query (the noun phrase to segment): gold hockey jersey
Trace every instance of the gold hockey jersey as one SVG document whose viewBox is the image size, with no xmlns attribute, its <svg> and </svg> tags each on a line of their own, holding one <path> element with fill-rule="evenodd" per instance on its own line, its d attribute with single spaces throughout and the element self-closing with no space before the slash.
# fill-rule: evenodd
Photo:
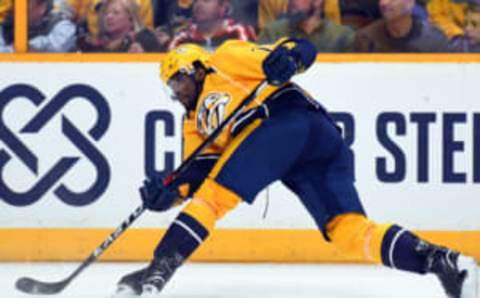
<svg viewBox="0 0 480 298">
<path fill-rule="evenodd" d="M 184 122 L 184 157 L 187 158 L 208 136 L 214 130 L 228 117 L 265 77 L 262 67 L 263 61 L 275 45 L 264 46 L 242 41 L 233 40 L 225 43 L 212 53 L 209 60 L 209 65 L 214 71 L 206 76 L 202 92 L 199 97 L 195 111 L 190 113 Z M 205 153 L 221 153 L 228 144 L 231 138 L 230 134 L 231 124 L 222 133 Z M 270 95 L 279 87 L 268 86 L 263 91 L 245 110 L 259 106 Z"/>
</svg>

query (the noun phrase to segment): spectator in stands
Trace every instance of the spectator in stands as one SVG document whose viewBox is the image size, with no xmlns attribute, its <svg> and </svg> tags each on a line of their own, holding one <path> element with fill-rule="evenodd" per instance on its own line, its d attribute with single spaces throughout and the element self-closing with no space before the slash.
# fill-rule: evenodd
<svg viewBox="0 0 480 298">
<path fill-rule="evenodd" d="M 158 42 L 161 48 L 162 53 L 167 51 L 172 38 L 173 35 L 174 37 L 174 32 L 172 28 L 169 26 L 158 26 L 155 30 L 154 32 L 156 36 Z"/>
<path fill-rule="evenodd" d="M 4 0 L 0 1 L 0 25 L 3 24 L 4 21 L 7 16 L 12 10 L 12 0 Z"/>
<path fill-rule="evenodd" d="M 167 49 L 169 44 L 174 36 L 180 31 L 188 27 L 188 26 L 192 20 L 192 12 L 193 0 L 156 0 L 157 9 L 155 11 L 155 33 L 160 44 L 163 48 Z"/>
<path fill-rule="evenodd" d="M 258 27 L 261 32 L 265 27 L 268 24 L 287 14 L 288 10 L 288 4 L 289 0 L 259 0 L 258 17 Z M 337 24 L 341 24 L 341 10 L 340 3 L 345 0 L 324 0 L 324 4 L 323 13 L 325 18 Z"/>
<path fill-rule="evenodd" d="M 229 4 L 229 0 L 194 0 L 193 5 L 193 19 L 187 28 L 175 34 L 168 48 L 172 49 L 182 43 L 195 43 L 211 51 L 220 45 L 226 40 L 230 39 L 249 40 L 251 41 L 256 39 L 256 35 L 254 29 L 250 26 L 243 25 L 227 14 Z"/>
<path fill-rule="evenodd" d="M 480 0 L 475 3 L 470 4 L 466 14 L 466 20 L 464 30 L 465 28 L 465 35 L 468 41 L 466 51 L 469 52 L 473 52 L 480 53 Z"/>
<path fill-rule="evenodd" d="M 14 34 L 13 26 L 14 24 L 13 19 L 12 0 L 5 0 L 0 2 L 0 53 L 8 53 L 13 52 L 13 32 Z"/>
<path fill-rule="evenodd" d="M 450 39 L 462 36 L 464 32 L 463 26 L 465 22 L 465 14 L 464 12 L 467 7 L 467 3 L 471 0 L 429 0 L 427 4 L 427 9 L 431 22 L 436 26 Z"/>
<path fill-rule="evenodd" d="M 97 37 L 92 37 L 79 40 L 79 44 L 82 51 L 91 52 L 159 52 L 161 49 L 154 33 L 143 25 L 140 19 L 137 2 L 134 0 L 105 0 L 101 8 L 99 14 L 99 33 Z"/>
<path fill-rule="evenodd" d="M 169 43 L 174 35 L 189 26 L 192 19 L 193 4 L 194 0 L 157 0 L 157 6 L 162 8 L 157 10 L 155 15 L 156 33 L 161 44 Z M 239 21 L 240 23 L 249 25 L 256 29 L 257 29 L 258 17 L 258 10 L 259 0 L 230 0 L 226 10 L 234 19 Z"/>
<path fill-rule="evenodd" d="M 383 18 L 374 22 L 358 31 L 355 43 L 355 50 L 359 52 L 448 52 L 452 50 L 448 43 L 448 39 L 442 32 L 426 21 L 413 14 L 413 10 L 415 5 L 415 0 L 379 0 L 381 10 Z"/>
<path fill-rule="evenodd" d="M 377 0 L 324 0 L 324 17 L 334 22 L 334 23 L 348 26 L 355 30 L 357 30 L 382 17 Z M 258 22 L 261 31 L 264 28 L 266 24 L 277 19 L 287 12 L 288 0 L 259 0 Z M 417 14 L 427 18 L 424 2 L 429 0 L 418 0 L 414 10 Z"/>
<path fill-rule="evenodd" d="M 316 47 L 318 52 L 351 52 L 355 35 L 353 30 L 346 26 L 338 25 L 331 21 L 323 17 L 324 4 L 324 0 L 289 0 L 288 7 L 288 15 L 267 25 L 259 36 L 259 43 L 273 43 L 282 37 L 291 37 L 304 38 L 310 40 Z"/>
<path fill-rule="evenodd" d="M 170 27 L 169 29 L 174 32 L 180 31 L 177 29 L 183 29 L 192 20 L 193 0 L 156 0 L 157 6 L 162 8 L 155 11 L 155 26 Z M 258 20 L 258 12 L 259 0 L 230 0 L 227 9 L 227 13 L 231 15 L 235 19 L 244 24 L 248 24 L 256 29 Z"/>
<path fill-rule="evenodd" d="M 381 18 L 381 13 L 379 7 L 379 0 L 339 0 L 340 4 L 341 13 L 342 19 L 342 23 L 349 26 L 355 30 L 358 30 Z"/>
<path fill-rule="evenodd" d="M 97 11 L 101 4 L 101 0 L 67 0 L 67 5 L 70 15 L 72 19 L 75 23 L 78 31 L 78 35 L 83 35 L 89 33 L 95 34 L 98 33 L 97 24 L 98 24 L 97 15 Z M 57 5 L 57 7 L 61 7 L 61 5 Z"/>
<path fill-rule="evenodd" d="M 13 52 L 13 45 L 10 41 L 10 43 L 6 40 L 3 31 L 4 33 L 4 30 L 3 25 L 0 25 L 0 53 L 9 53 Z"/>
<path fill-rule="evenodd" d="M 251 26 L 257 30 L 258 28 L 258 18 L 259 0 L 230 0 L 231 8 L 231 13 L 234 18 L 242 23 L 247 24 Z"/>
<path fill-rule="evenodd" d="M 480 53 L 480 0 L 475 3 L 470 3 L 465 13 L 464 35 L 456 38 L 451 41 L 457 52 L 469 52 Z"/>
<path fill-rule="evenodd" d="M 171 27 L 174 32 L 176 28 L 186 27 L 191 20 L 192 16 L 192 12 L 193 0 L 153 0 L 156 2 L 155 19 L 155 27 Z"/>
<path fill-rule="evenodd" d="M 12 44 L 7 43 L 4 38 L 3 33 L 3 29 L 1 24 L 0 27 L 0 53 L 9 53 L 13 52 L 13 48 Z"/>
<path fill-rule="evenodd" d="M 75 23 L 76 23 L 79 29 L 79 36 L 88 35 L 90 39 L 97 37 L 99 30 L 99 22 L 98 17 L 105 0 L 67 0 Z M 139 8 L 139 17 L 142 23 L 153 31 L 154 26 L 153 19 L 153 15 L 152 0 L 135 0 Z"/>
<path fill-rule="evenodd" d="M 53 12 L 60 13 L 62 13 L 70 19 L 73 20 L 73 16 L 74 17 L 72 9 L 69 4 L 68 0 L 53 0 Z"/>
<path fill-rule="evenodd" d="M 282 16 L 282 15 L 286 14 L 288 6 L 288 0 L 259 0 L 258 15 L 258 25 L 260 32 L 264 29 L 266 25 L 276 20 Z"/>
<path fill-rule="evenodd" d="M 53 0 L 28 0 L 28 42 L 29 50 L 35 52 L 71 52 L 75 50 L 76 46 L 75 42 L 76 38 L 76 29 L 75 25 L 67 16 L 60 12 L 53 12 Z"/>
</svg>

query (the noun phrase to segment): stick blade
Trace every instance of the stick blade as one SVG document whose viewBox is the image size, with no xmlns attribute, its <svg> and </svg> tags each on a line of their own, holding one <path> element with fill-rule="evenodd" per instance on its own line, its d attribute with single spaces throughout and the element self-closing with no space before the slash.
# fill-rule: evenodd
<svg viewBox="0 0 480 298">
<path fill-rule="evenodd" d="M 54 295 L 59 293 L 65 288 L 66 284 L 65 282 L 60 282 L 50 283 L 38 281 L 31 278 L 25 277 L 21 277 L 23 278 L 18 279 L 15 286 L 19 291 L 29 294 L 42 295 Z"/>
</svg>

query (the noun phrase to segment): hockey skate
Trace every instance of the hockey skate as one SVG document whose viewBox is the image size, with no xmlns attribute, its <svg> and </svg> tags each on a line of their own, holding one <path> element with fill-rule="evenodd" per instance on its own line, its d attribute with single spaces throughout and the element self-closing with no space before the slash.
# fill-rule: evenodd
<svg viewBox="0 0 480 298">
<path fill-rule="evenodd" d="M 175 255 L 171 257 L 167 257 L 157 258 L 152 261 L 146 271 L 143 277 L 142 286 L 142 291 L 141 298 L 154 298 L 159 297 L 160 293 L 166 284 L 170 279 L 176 270 L 183 262 L 184 258 L 178 254 L 173 254 Z"/>
<path fill-rule="evenodd" d="M 142 279 L 147 269 L 139 270 L 124 276 L 120 280 L 117 285 L 117 288 L 115 292 L 110 298 L 136 298 L 140 297 L 142 289 Z"/>
<path fill-rule="evenodd" d="M 444 290 L 449 298 L 478 298 L 478 269 L 476 261 L 472 257 L 468 257 L 446 248 L 425 243 L 422 243 L 419 250 L 425 252 L 427 257 L 426 264 L 426 271 L 433 273 L 437 276 L 441 283 Z"/>
</svg>

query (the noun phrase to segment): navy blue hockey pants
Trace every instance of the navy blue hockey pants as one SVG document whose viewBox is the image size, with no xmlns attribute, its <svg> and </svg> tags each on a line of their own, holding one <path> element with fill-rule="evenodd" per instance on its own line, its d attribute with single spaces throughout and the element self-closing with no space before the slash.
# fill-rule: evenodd
<svg viewBox="0 0 480 298">
<path fill-rule="evenodd" d="M 305 104 L 305 98 L 298 92 L 289 97 L 285 99 L 276 99 L 283 105 L 261 123 L 259 127 L 252 131 L 236 149 L 224 164 L 216 176 L 215 181 L 233 191 L 248 203 L 252 203 L 256 195 L 272 182 L 279 180 L 297 195 L 325 236 L 325 225 L 338 214 L 355 212 L 365 214 L 354 185 L 353 155 L 351 149 L 344 143 L 339 130 L 323 108 L 314 108 L 309 104 Z"/>
</svg>

